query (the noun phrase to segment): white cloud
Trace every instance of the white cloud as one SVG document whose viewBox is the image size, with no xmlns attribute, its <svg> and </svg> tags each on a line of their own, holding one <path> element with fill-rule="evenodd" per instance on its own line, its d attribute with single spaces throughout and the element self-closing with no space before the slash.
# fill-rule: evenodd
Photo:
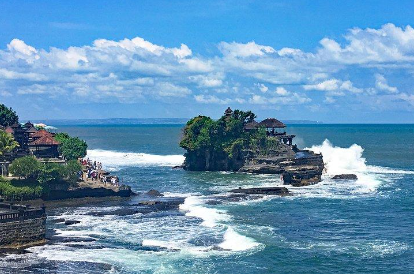
<svg viewBox="0 0 414 274">
<path fill-rule="evenodd" d="M 303 104 L 311 102 L 311 99 L 306 96 L 305 94 L 293 93 L 289 96 L 283 96 L 273 97 L 258 95 L 254 95 L 249 99 L 249 103 L 254 104 L 263 105 L 267 104 L 278 105 L 294 105 Z"/>
<path fill-rule="evenodd" d="M 277 87 L 275 91 L 276 94 L 280 96 L 285 96 L 289 95 L 289 93 L 285 88 L 281 87 Z"/>
<path fill-rule="evenodd" d="M 172 97 L 177 99 L 192 96 L 197 102 L 224 103 L 231 102 L 262 104 L 306 104 L 311 101 L 305 94 L 286 90 L 284 86 L 302 86 L 304 90 L 324 91 L 326 103 L 331 103 L 338 96 L 371 97 L 382 96 L 386 93 L 406 94 L 406 98 L 410 98 L 412 92 L 397 82 L 390 85 L 387 81 L 389 70 L 414 70 L 414 29 L 410 26 L 401 28 L 391 24 L 387 24 L 378 29 L 352 29 L 346 32 L 344 41 L 337 41 L 328 37 L 321 39 L 319 48 L 309 52 L 298 49 L 285 47 L 277 50 L 271 46 L 258 44 L 253 41 L 248 43 L 222 42 L 218 45 L 219 55 L 203 56 L 194 53 L 187 45 L 183 44 L 173 47 L 158 45 L 139 37 L 117 41 L 102 39 L 95 40 L 91 45 L 63 48 L 37 49 L 18 39 L 13 39 L 4 50 L 0 50 L 0 88 L 13 95 L 17 94 L 43 98 L 58 94 L 69 100 L 87 97 L 97 101 L 108 100 L 129 101 L 149 99 L 162 100 Z M 221 98 L 204 94 L 207 90 L 219 94 L 232 93 L 233 99 Z M 375 75 L 375 88 L 367 79 L 364 75 Z M 354 77 L 356 72 L 363 76 Z"/>
<path fill-rule="evenodd" d="M 194 98 L 197 102 L 201 103 L 210 104 L 208 103 L 219 104 L 227 104 L 232 102 L 232 100 L 227 98 L 225 99 L 221 99 L 213 95 L 204 95 L 200 94 L 202 95 L 195 95 Z"/>
<path fill-rule="evenodd" d="M 363 89 L 358 88 L 354 87 L 352 82 L 348 80 L 347 81 L 343 81 L 336 79 L 331 79 L 315 84 L 311 84 L 305 85 L 302 87 L 306 90 L 311 90 L 326 91 L 331 93 L 332 94 L 336 94 L 333 92 L 348 91 L 349 91 L 353 93 L 359 93 L 363 92 Z M 338 94 L 343 95 L 343 93 L 336 93 Z"/>
<path fill-rule="evenodd" d="M 261 83 L 256 83 L 255 86 L 257 86 L 261 92 L 265 93 L 267 92 L 269 88 L 265 85 Z"/>
<path fill-rule="evenodd" d="M 222 42 L 219 44 L 219 48 L 222 53 L 227 56 L 236 57 L 240 57 L 242 58 L 254 56 L 262 56 L 266 54 L 274 53 L 275 51 L 272 47 L 268 46 L 259 45 L 254 42 L 255 41 L 252 41 L 245 44 L 233 42 L 232 43 Z"/>
<path fill-rule="evenodd" d="M 385 91 L 391 93 L 397 93 L 398 91 L 399 90 L 395 87 L 389 86 L 387 81 L 385 77 L 384 76 L 380 74 L 376 74 L 375 76 L 376 80 L 375 85 L 378 90 Z"/>
<path fill-rule="evenodd" d="M 192 81 L 197 83 L 199 87 L 210 88 L 223 86 L 223 82 L 222 79 L 224 78 L 223 75 L 219 74 L 215 74 L 213 75 L 205 75 L 207 76 L 201 75 L 191 76 L 188 78 Z"/>
</svg>

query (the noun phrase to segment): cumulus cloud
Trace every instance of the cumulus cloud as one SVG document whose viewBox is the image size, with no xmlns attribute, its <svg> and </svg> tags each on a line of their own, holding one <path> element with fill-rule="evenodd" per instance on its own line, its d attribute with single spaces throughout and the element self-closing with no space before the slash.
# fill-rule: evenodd
<svg viewBox="0 0 414 274">
<path fill-rule="evenodd" d="M 219 44 L 219 48 L 222 53 L 227 56 L 234 57 L 240 57 L 244 58 L 254 56 L 262 56 L 266 54 L 274 53 L 275 51 L 272 47 L 268 46 L 265 46 L 257 44 L 253 41 L 245 44 L 241 43 L 231 42 L 233 43 L 222 42 Z"/>
<path fill-rule="evenodd" d="M 245 100 L 241 98 L 237 98 L 233 99 L 227 98 L 221 99 L 214 95 L 206 95 L 200 94 L 202 95 L 195 95 L 194 98 L 197 102 L 207 104 L 222 104 L 237 103 L 241 103 L 241 104 L 245 102 Z"/>
<path fill-rule="evenodd" d="M 378 90 L 385 91 L 391 93 L 397 93 L 398 91 L 399 90 L 395 87 L 390 86 L 389 87 L 388 82 L 384 76 L 380 74 L 376 74 L 375 76 L 376 80 L 375 85 Z"/>
<path fill-rule="evenodd" d="M 222 42 L 217 45 L 220 53 L 214 56 L 203 56 L 193 52 L 187 45 L 181 44 L 170 47 L 155 44 L 140 37 L 116 41 L 105 39 L 94 40 L 90 45 L 62 48 L 38 49 L 19 39 L 13 39 L 0 53 L 0 89 L 21 96 L 37 96 L 41 98 L 59 96 L 70 100 L 79 97 L 97 101 L 108 100 L 117 100 L 123 102 L 140 101 L 148 99 L 157 100 L 191 98 L 196 102 L 216 104 L 233 102 L 259 104 L 308 104 L 316 93 L 303 93 L 303 90 L 324 91 L 326 103 L 330 104 L 341 97 L 354 98 L 364 96 L 382 96 L 386 94 L 399 94 L 404 102 L 410 103 L 412 91 L 389 84 L 387 72 L 394 70 L 414 70 L 414 31 L 411 26 L 399 27 L 392 24 L 387 24 L 378 29 L 365 29 L 355 28 L 346 32 L 342 43 L 327 37 L 320 40 L 320 46 L 313 51 L 308 52 L 300 49 L 285 47 L 278 49 L 268 45 L 262 45 L 253 41 L 246 43 Z M 232 93 L 233 98 L 219 98 L 216 94 Z M 366 77 L 354 78 L 356 71 Z M 371 80 L 375 77 L 375 87 Z M 289 90 L 284 89 L 289 85 Z"/>
<path fill-rule="evenodd" d="M 261 92 L 266 93 L 269 89 L 267 86 L 261 83 L 256 83 L 255 86 L 258 87 L 258 88 Z"/>
<path fill-rule="evenodd" d="M 331 94 L 338 94 L 343 95 L 343 91 L 349 91 L 353 93 L 359 93 L 363 92 L 363 90 L 359 88 L 354 87 L 352 82 L 348 80 L 344 81 L 336 79 L 331 79 L 315 84 L 311 84 L 305 85 L 302 87 L 306 90 L 311 90 L 326 91 L 330 93 Z"/>
<path fill-rule="evenodd" d="M 289 96 L 272 96 L 272 97 L 260 95 L 252 95 L 248 102 L 252 104 L 264 105 L 268 104 L 277 105 L 299 105 L 311 102 L 311 99 L 306 96 L 305 94 L 293 93 Z"/>
</svg>

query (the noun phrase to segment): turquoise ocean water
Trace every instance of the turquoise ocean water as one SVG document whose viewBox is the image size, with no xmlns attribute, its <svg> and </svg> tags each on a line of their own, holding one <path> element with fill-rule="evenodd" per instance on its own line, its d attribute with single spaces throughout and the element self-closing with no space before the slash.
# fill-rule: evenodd
<svg viewBox="0 0 414 274">
<path fill-rule="evenodd" d="M 290 125 L 287 132 L 295 134 L 297 144 L 323 153 L 327 169 L 323 182 L 313 186 L 301 188 L 288 187 L 294 195 L 290 197 L 269 197 L 248 201 L 226 200 L 227 191 L 240 186 L 272 186 L 281 184 L 279 176 L 240 174 L 221 172 L 188 172 L 170 168 L 183 162 L 183 151 L 178 146 L 182 125 L 106 125 L 83 126 L 59 126 L 61 130 L 85 139 L 89 145 L 89 157 L 103 162 L 105 168 L 118 175 L 138 193 L 156 189 L 168 196 L 185 198 L 179 210 L 174 210 L 124 216 L 91 214 L 97 210 L 110 212 L 117 209 L 130 208 L 139 201 L 139 197 L 117 203 L 110 202 L 49 210 L 48 225 L 55 234 L 67 237 L 65 242 L 52 242 L 45 246 L 30 248 L 31 253 L 0 258 L 0 272 L 9 273 L 409 273 L 414 271 L 414 125 Z M 328 178 L 337 173 L 356 173 L 359 181 L 333 181 Z M 68 226 L 52 222 L 58 218 L 81 220 L 79 224 Z"/>
</svg>

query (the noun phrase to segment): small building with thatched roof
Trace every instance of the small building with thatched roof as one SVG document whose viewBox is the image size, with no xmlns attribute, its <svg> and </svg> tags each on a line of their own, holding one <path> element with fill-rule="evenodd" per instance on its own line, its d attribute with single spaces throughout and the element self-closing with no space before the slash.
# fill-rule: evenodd
<svg viewBox="0 0 414 274">
<path fill-rule="evenodd" d="M 247 131 L 254 130 L 258 129 L 260 126 L 258 122 L 254 120 L 250 122 L 245 124 L 244 129 L 245 130 Z"/>
<path fill-rule="evenodd" d="M 259 123 L 259 125 L 264 127 L 268 129 L 285 128 L 286 126 L 285 124 L 278 120 L 274 118 L 267 118 Z"/>
</svg>

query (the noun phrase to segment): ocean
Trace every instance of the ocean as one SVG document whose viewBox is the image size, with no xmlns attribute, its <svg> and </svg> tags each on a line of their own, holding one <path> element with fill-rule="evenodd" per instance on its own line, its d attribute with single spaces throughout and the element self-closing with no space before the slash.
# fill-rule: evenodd
<svg viewBox="0 0 414 274">
<path fill-rule="evenodd" d="M 120 215 L 92 214 L 96 211 L 112 212 L 117 209 L 130 208 L 140 200 L 139 196 L 123 201 L 94 203 L 73 207 L 53 208 L 49 210 L 48 225 L 51 231 L 65 239 L 29 249 L 30 253 L 9 255 L 0 259 L 0 273 L 409 273 L 414 271 L 414 125 L 289 125 L 286 131 L 296 135 L 297 146 L 322 152 L 327 169 L 322 182 L 313 186 L 297 188 L 287 186 L 294 195 L 286 197 L 266 197 L 255 200 L 238 200 L 226 199 L 228 190 L 240 187 L 275 186 L 282 184 L 278 175 L 257 175 L 226 172 L 189 172 L 171 167 L 182 164 L 184 151 L 178 146 L 183 125 L 153 125 L 81 125 L 59 126 L 59 130 L 79 137 L 89 142 L 88 157 L 103 162 L 104 168 L 119 176 L 122 182 L 128 184 L 138 193 L 156 189 L 168 197 L 181 197 L 185 200 L 178 210 L 160 211 L 146 214 Z M 342 173 L 354 173 L 360 178 L 356 181 L 332 181 L 330 176 Z M 60 218 L 79 220 L 79 224 L 68 226 L 54 222 Z"/>
</svg>

